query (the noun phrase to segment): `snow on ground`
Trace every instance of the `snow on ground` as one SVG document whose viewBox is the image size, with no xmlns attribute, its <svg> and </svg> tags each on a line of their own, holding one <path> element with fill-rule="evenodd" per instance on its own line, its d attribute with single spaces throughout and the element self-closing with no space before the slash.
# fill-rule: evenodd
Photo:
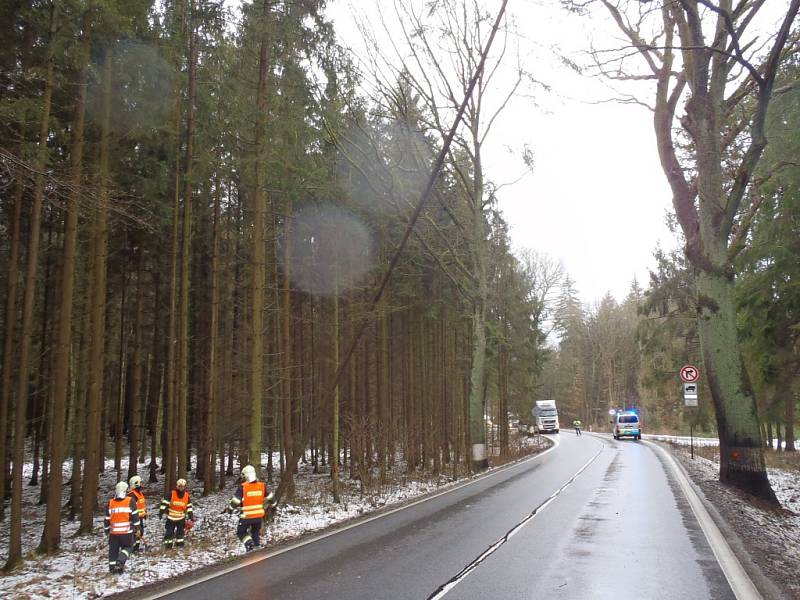
<svg viewBox="0 0 800 600">
<path fill-rule="evenodd" d="M 13 600 L 48 598 L 71 599 L 90 599 L 128 591 L 143 585 L 160 581 L 244 554 L 244 549 L 235 536 L 237 516 L 221 514 L 233 492 L 233 478 L 229 478 L 226 489 L 205 497 L 201 497 L 202 483 L 191 479 L 188 485 L 197 522 L 187 535 L 185 548 L 165 551 L 161 548 L 165 523 L 157 519 L 162 483 L 147 484 L 147 465 L 140 468 L 147 496 L 148 516 L 145 527 L 146 551 L 132 556 L 123 575 L 108 574 L 108 544 L 102 529 L 102 515 L 96 516 L 94 534 L 75 537 L 79 523 L 62 521 L 62 551 L 51 557 L 36 556 L 33 551 L 40 541 L 46 507 L 37 505 L 39 488 L 26 486 L 23 492 L 23 544 L 24 566 L 0 578 L 0 597 Z M 450 474 L 428 479 L 406 476 L 403 462 L 397 462 L 386 485 L 361 493 L 359 482 L 342 477 L 342 502 L 337 505 L 331 501 L 329 473 L 313 474 L 310 465 L 300 464 L 296 480 L 297 492 L 293 503 L 281 503 L 275 518 L 262 533 L 262 544 L 270 546 L 396 504 L 451 486 L 467 478 L 452 478 Z M 104 506 L 117 480 L 112 461 L 106 461 L 106 471 L 101 475 L 100 486 Z M 550 445 L 535 438 L 522 438 L 516 450 L 525 455 L 544 449 Z M 9 524 L 7 518 L 0 526 L 0 564 L 4 563 L 8 554 Z M 24 469 L 26 485 L 30 477 L 31 467 L 28 463 Z M 68 481 L 71 464 L 65 463 L 64 482 Z M 127 473 L 127 458 L 122 465 L 123 478 Z M 65 485 L 64 503 L 68 500 L 69 486 Z M 278 480 L 269 489 L 277 488 Z"/>
<path fill-rule="evenodd" d="M 651 434 L 643 434 L 642 438 L 647 440 L 656 441 L 667 442 L 681 446 L 690 446 L 692 439 L 690 436 L 678 436 Z M 716 438 L 710 438 L 694 437 L 693 442 L 695 446 L 718 446 L 720 441 Z"/>
<path fill-rule="evenodd" d="M 682 446 L 690 446 L 692 442 L 691 436 L 680 436 L 653 434 L 643 434 L 643 439 L 666 442 Z M 700 437 L 695 436 L 693 440 L 694 446 L 718 446 L 719 442 L 718 438 Z M 778 445 L 777 440 L 773 440 L 772 444 L 772 448 L 777 449 Z M 800 450 L 800 446 L 796 440 L 795 448 Z M 785 448 L 787 443 L 781 442 L 781 448 Z"/>
</svg>

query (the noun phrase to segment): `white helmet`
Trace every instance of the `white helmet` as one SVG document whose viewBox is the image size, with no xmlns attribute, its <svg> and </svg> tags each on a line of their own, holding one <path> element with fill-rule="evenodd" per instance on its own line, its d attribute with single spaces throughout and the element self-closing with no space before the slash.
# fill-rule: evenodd
<svg viewBox="0 0 800 600">
<path fill-rule="evenodd" d="M 130 478 L 129 483 L 130 484 L 130 488 L 140 488 L 142 484 L 142 480 L 140 476 L 136 475 L 134 475 L 134 476 Z"/>
<path fill-rule="evenodd" d="M 241 474 L 243 478 L 248 482 L 252 482 L 256 481 L 256 473 L 255 468 L 251 465 L 247 465 L 242 468 Z"/>
<path fill-rule="evenodd" d="M 123 481 L 119 481 L 115 486 L 115 497 L 119 499 L 124 499 L 128 490 L 128 484 Z"/>
<path fill-rule="evenodd" d="M 187 483 L 185 479 L 181 478 L 177 480 L 176 485 L 178 487 L 185 487 Z"/>
</svg>

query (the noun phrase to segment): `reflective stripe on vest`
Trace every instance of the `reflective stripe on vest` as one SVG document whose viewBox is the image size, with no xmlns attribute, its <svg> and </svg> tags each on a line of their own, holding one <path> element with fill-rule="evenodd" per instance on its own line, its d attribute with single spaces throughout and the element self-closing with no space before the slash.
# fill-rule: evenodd
<svg viewBox="0 0 800 600">
<path fill-rule="evenodd" d="M 147 514 L 146 511 L 146 501 L 145 497 L 143 493 L 137 489 L 135 489 L 130 492 L 136 500 L 137 509 L 139 514 L 140 518 L 145 518 Z"/>
<path fill-rule="evenodd" d="M 264 518 L 265 513 L 263 505 L 266 493 L 266 485 L 262 482 L 247 482 L 242 484 L 243 491 L 242 512 L 242 519 Z"/>
<path fill-rule="evenodd" d="M 187 506 L 190 500 L 188 491 L 185 491 L 183 498 L 179 498 L 177 494 L 177 490 L 172 490 L 172 493 L 168 513 L 168 518 L 172 520 L 179 520 L 184 518 Z"/>
<path fill-rule="evenodd" d="M 130 497 L 122 499 L 115 498 L 110 500 L 108 507 L 110 522 L 110 533 L 114 535 L 128 534 L 133 532 L 131 518 Z"/>
</svg>

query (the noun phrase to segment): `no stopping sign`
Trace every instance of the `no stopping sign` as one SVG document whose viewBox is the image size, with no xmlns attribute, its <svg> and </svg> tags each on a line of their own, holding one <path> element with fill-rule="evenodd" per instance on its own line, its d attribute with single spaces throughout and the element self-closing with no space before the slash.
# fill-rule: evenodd
<svg viewBox="0 0 800 600">
<path fill-rule="evenodd" d="M 698 368 L 696 366 L 689 364 L 682 366 L 680 373 L 680 377 L 683 382 L 687 383 L 691 383 L 696 382 L 699 378 L 700 373 Z"/>
</svg>

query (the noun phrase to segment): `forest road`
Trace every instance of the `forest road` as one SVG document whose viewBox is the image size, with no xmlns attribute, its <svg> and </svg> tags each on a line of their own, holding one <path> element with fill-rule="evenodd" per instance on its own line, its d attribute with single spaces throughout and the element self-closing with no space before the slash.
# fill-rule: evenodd
<svg viewBox="0 0 800 600">
<path fill-rule="evenodd" d="M 706 538 L 670 470 L 652 448 L 640 442 L 562 432 L 554 449 L 428 500 L 267 557 L 163 596 L 167 598 L 208 599 L 309 600 L 323 598 L 357 600 L 446 599 L 673 599 L 680 598 L 726 600 L 735 598 Z"/>
</svg>

